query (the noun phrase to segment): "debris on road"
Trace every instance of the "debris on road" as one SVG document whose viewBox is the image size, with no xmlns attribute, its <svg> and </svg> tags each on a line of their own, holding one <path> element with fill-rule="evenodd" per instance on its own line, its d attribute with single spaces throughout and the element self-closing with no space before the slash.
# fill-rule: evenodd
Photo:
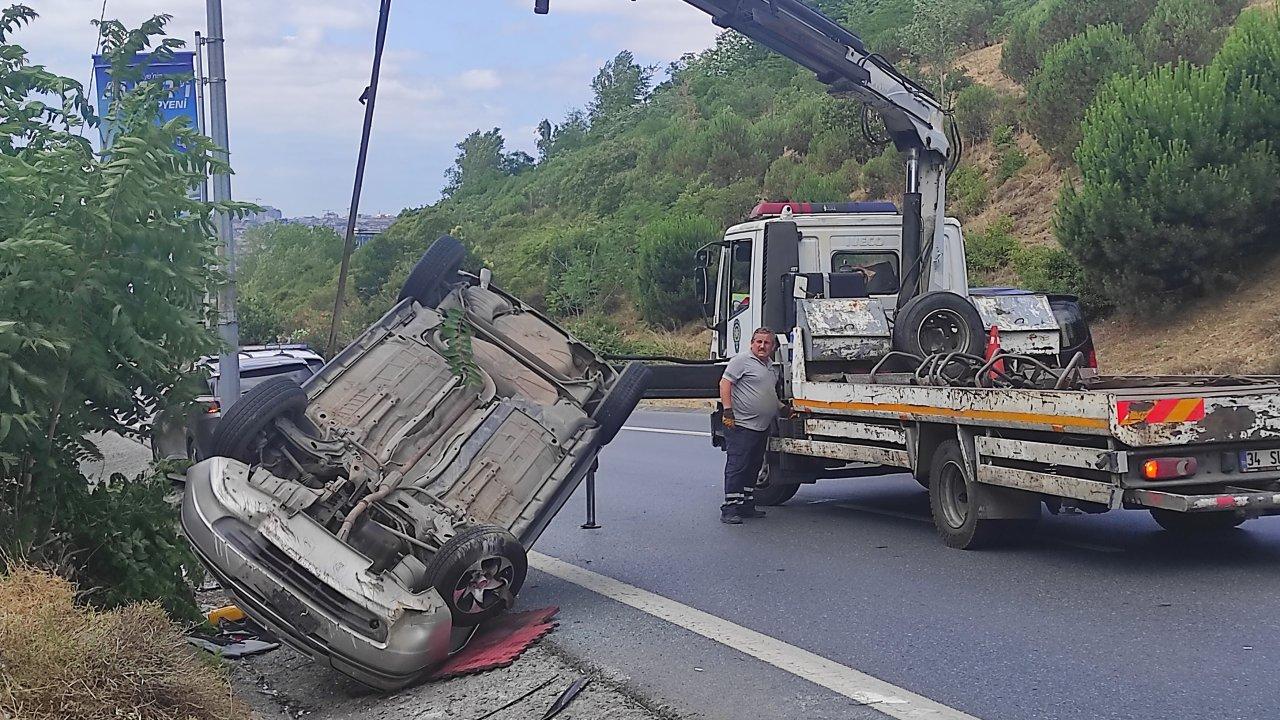
<svg viewBox="0 0 1280 720">
<path fill-rule="evenodd" d="M 542 720 L 550 720 L 564 710 L 579 694 L 590 682 L 590 678 L 586 677 L 581 677 L 566 688 L 562 693 L 542 717 Z"/>
</svg>

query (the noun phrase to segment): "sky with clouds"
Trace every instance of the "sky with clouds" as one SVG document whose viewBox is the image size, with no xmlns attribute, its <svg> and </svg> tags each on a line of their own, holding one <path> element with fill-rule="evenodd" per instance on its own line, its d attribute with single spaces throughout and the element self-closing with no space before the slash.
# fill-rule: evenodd
<svg viewBox="0 0 1280 720">
<path fill-rule="evenodd" d="M 533 152 L 534 128 L 543 117 L 555 122 L 590 98 L 589 82 L 601 65 L 622 49 L 632 50 L 641 63 L 664 65 L 682 54 L 711 46 L 717 31 L 706 15 L 679 0 L 551 0 L 551 15 L 534 15 L 531 0 L 394 0 L 392 8 L 361 208 L 363 213 L 390 212 L 426 204 L 438 199 L 444 172 L 456 156 L 455 144 L 471 130 L 501 127 L 510 148 Z M 368 83 L 379 2 L 370 0 L 223 0 L 234 197 L 279 207 L 288 216 L 347 211 L 364 111 L 357 99 Z M 25 0 L 41 17 L 12 38 L 27 49 L 32 62 L 87 83 L 97 31 L 90 22 L 102 13 L 103 0 Z M 106 15 L 132 27 L 154 14 L 171 14 L 170 34 L 188 41 L 205 28 L 205 0 L 106 0 Z"/>
</svg>

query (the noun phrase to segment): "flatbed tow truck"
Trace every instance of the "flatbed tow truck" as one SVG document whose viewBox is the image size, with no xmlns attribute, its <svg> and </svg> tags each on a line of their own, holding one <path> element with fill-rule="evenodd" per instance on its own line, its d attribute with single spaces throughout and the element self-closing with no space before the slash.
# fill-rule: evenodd
<svg viewBox="0 0 1280 720">
<path fill-rule="evenodd" d="M 834 94 L 858 100 L 880 115 L 890 138 L 907 159 L 907 181 L 901 208 L 843 203 L 825 205 L 791 202 L 758 206 L 755 216 L 698 253 L 697 281 L 713 338 L 710 359 L 702 364 L 654 364 L 650 397 L 715 397 L 723 360 L 739 350 L 742 338 L 761 325 L 778 330 L 785 399 L 793 417 L 779 421 L 755 497 L 768 505 L 786 502 L 801 484 L 827 478 L 909 473 L 929 490 L 932 516 L 940 536 L 951 548 L 975 548 L 1036 522 L 1045 506 L 1052 513 L 1092 513 L 1124 508 L 1146 508 L 1163 528 L 1176 533 L 1229 529 L 1253 517 L 1280 513 L 1280 377 L 1127 377 L 1099 375 L 1093 357 L 1063 352 L 1073 344 L 1047 296 L 1030 293 L 984 296 L 968 289 L 960 224 L 945 215 L 946 177 L 959 155 L 959 136 L 937 99 L 868 49 L 857 35 L 798 0 L 686 0 L 724 28 L 732 28 L 809 68 Z M 723 433 L 718 411 L 712 416 L 713 442 Z M 547 12 L 547 0 L 538 0 L 535 12 Z"/>
</svg>

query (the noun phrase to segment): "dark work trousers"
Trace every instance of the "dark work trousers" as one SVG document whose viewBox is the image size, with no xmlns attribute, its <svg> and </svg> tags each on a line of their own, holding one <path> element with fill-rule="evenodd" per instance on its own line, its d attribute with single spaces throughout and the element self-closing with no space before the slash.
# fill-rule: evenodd
<svg viewBox="0 0 1280 720">
<path fill-rule="evenodd" d="M 725 440 L 727 453 L 725 472 L 725 502 L 721 510 L 740 512 L 742 508 L 754 509 L 754 489 L 765 456 L 769 434 L 769 430 L 759 431 L 738 427 L 726 428 Z"/>
</svg>

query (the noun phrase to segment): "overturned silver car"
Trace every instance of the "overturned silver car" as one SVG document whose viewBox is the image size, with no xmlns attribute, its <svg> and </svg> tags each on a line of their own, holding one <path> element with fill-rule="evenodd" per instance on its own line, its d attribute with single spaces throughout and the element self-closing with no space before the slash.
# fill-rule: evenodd
<svg viewBox="0 0 1280 720">
<path fill-rule="evenodd" d="M 211 457 L 189 468 L 182 512 L 182 525 L 200 556 L 243 610 L 301 651 L 370 686 L 393 690 L 420 679 L 464 643 L 475 626 L 511 606 L 527 573 L 526 551 L 594 465 L 598 451 L 613 438 L 644 392 L 648 370 L 634 363 L 620 372 L 546 318 L 480 278 L 458 272 L 465 251 L 457 241 L 443 236 L 427 251 L 406 282 L 397 305 L 301 386 L 284 377 L 257 385 L 222 417 L 211 440 Z"/>
</svg>

